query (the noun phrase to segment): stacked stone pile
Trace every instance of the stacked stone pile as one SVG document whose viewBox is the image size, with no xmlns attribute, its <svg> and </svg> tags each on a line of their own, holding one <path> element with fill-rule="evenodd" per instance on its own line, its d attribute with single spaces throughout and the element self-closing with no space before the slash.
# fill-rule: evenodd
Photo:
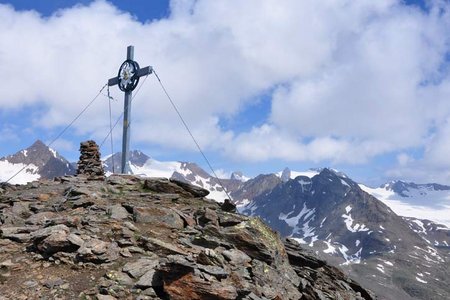
<svg viewBox="0 0 450 300">
<path fill-rule="evenodd" d="M 78 164 L 77 174 L 86 175 L 88 178 L 88 180 L 104 180 L 105 178 L 104 172 L 100 158 L 99 148 L 95 141 L 90 140 L 85 142 L 80 143 L 80 153 L 81 153 Z"/>
</svg>

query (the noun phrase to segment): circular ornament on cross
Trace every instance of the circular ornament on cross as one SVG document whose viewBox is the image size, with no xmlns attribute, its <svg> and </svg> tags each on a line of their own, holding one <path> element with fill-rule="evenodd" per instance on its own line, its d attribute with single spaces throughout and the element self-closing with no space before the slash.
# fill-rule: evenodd
<svg viewBox="0 0 450 300">
<path fill-rule="evenodd" d="M 138 70 L 139 72 L 139 66 L 137 62 L 129 59 L 124 61 L 119 69 L 118 75 L 119 83 L 118 85 L 120 90 L 124 92 L 129 92 L 133 91 L 136 87 L 139 81 Z"/>
</svg>

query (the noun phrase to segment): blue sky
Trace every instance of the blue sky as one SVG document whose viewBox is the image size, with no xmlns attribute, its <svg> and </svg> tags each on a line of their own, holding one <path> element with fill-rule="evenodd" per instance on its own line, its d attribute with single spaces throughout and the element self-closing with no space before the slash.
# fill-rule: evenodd
<svg viewBox="0 0 450 300">
<path fill-rule="evenodd" d="M 226 174 L 239 169 L 249 176 L 281 170 L 287 166 L 297 171 L 314 167 L 333 167 L 343 171 L 356 180 L 374 185 L 393 179 L 450 184 L 450 85 L 449 67 L 450 47 L 450 1 L 352 1 L 344 0 L 328 2 L 310 0 L 274 1 L 139 0 L 131 1 L 0 1 L 0 26 L 2 33 L 0 44 L 0 80 L 3 92 L 0 96 L 0 156 L 14 153 L 40 139 L 48 143 L 73 119 L 116 71 L 123 60 L 129 43 L 135 45 L 135 58 L 142 66 L 153 65 L 215 168 Z M 133 101 L 131 147 L 140 150 L 157 159 L 191 161 L 206 166 L 154 78 L 150 75 Z M 102 94 L 91 108 L 52 147 L 71 160 L 77 160 L 79 142 L 91 138 L 101 142 L 107 134 L 109 125 L 108 99 Z M 111 90 L 114 121 L 119 117 L 123 107 L 123 94 L 114 86 Z M 121 126 L 114 130 L 115 151 L 121 148 Z M 103 155 L 111 152 L 108 140 L 102 148 Z"/>
</svg>

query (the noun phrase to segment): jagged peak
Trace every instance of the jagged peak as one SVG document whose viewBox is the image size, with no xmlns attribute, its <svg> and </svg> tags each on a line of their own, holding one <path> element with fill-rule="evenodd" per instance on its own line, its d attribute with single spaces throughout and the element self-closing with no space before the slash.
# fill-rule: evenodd
<svg viewBox="0 0 450 300">
<path fill-rule="evenodd" d="M 48 148 L 46 144 L 39 139 L 38 139 L 28 148 Z"/>
<path fill-rule="evenodd" d="M 231 174 L 230 179 L 233 180 L 237 180 L 243 182 L 245 182 L 249 180 L 250 178 L 245 176 L 243 173 L 244 172 L 239 171 L 235 171 Z"/>
<path fill-rule="evenodd" d="M 291 177 L 291 171 L 287 166 L 282 172 L 280 177 L 283 182 L 287 182 Z"/>
</svg>

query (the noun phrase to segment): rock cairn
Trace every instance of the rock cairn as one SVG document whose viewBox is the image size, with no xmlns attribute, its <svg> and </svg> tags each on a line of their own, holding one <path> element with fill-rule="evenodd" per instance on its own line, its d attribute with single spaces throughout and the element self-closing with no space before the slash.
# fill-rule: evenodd
<svg viewBox="0 0 450 300">
<path fill-rule="evenodd" d="M 104 180 L 105 178 L 104 172 L 100 158 L 99 148 L 95 141 L 91 140 L 80 143 L 80 153 L 81 153 L 78 164 L 77 174 L 87 176 L 89 180 Z"/>
</svg>

